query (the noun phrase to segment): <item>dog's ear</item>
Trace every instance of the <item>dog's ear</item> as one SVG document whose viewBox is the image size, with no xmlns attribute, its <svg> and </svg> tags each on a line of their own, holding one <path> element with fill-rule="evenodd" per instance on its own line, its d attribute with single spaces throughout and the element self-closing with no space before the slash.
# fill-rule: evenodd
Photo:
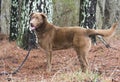
<svg viewBox="0 0 120 82">
<path fill-rule="evenodd" d="M 40 13 L 40 14 L 45 20 L 47 17 L 44 13 Z"/>
</svg>

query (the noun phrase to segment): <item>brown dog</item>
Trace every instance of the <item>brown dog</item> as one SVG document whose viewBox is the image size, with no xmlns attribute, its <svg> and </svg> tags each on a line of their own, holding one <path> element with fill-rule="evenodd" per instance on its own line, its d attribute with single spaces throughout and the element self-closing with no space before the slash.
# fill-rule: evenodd
<svg viewBox="0 0 120 82">
<path fill-rule="evenodd" d="M 52 51 L 55 50 L 71 48 L 71 47 L 74 48 L 77 53 L 77 55 L 79 59 L 82 71 L 85 72 L 87 70 L 88 66 L 88 62 L 86 57 L 91 47 L 91 39 L 88 37 L 91 35 L 100 35 L 104 37 L 108 37 L 108 36 L 112 35 L 116 28 L 117 24 L 118 23 L 114 23 L 110 29 L 104 30 L 97 30 L 81 28 L 79 26 L 71 27 L 59 27 L 49 23 L 48 22 L 45 14 L 41 13 L 37 13 L 39 12 L 36 13 L 32 13 L 31 16 L 30 20 L 31 28 L 32 30 L 36 30 L 36 31 L 38 38 L 39 41 L 38 42 L 42 48 L 46 51 L 47 55 L 48 72 L 49 71 L 51 70 L 51 63 Z"/>
</svg>

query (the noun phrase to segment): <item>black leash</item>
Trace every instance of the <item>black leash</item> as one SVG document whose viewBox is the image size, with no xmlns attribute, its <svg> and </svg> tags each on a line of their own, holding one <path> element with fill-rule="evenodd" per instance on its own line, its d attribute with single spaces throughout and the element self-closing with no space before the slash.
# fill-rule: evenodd
<svg viewBox="0 0 120 82">
<path fill-rule="evenodd" d="M 31 49 L 31 47 L 28 51 L 27 56 L 26 54 L 25 58 L 15 71 L 14 71 L 11 73 L 5 71 L 0 73 L 0 75 L 7 75 L 12 74 L 13 75 L 17 73 L 22 67 L 23 65 L 26 61 L 30 53 Z"/>
<path fill-rule="evenodd" d="M 114 50 L 119 50 L 115 48 L 110 46 L 104 39 L 102 36 L 98 35 L 98 37 L 103 44 L 104 44 L 106 48 L 110 48 Z"/>
<path fill-rule="evenodd" d="M 21 64 L 19 65 L 17 69 L 12 72 L 12 73 L 4 71 L 0 73 L 0 75 L 7 75 L 11 74 L 14 75 L 15 74 L 21 69 L 23 65 L 26 61 L 29 55 L 30 55 L 30 50 L 31 52 L 32 47 L 36 46 L 36 36 L 34 32 L 35 31 L 31 31 L 30 36 L 30 41 L 29 41 L 31 46 L 28 50 L 28 52 Z"/>
<path fill-rule="evenodd" d="M 106 42 L 102 36 L 99 35 L 97 36 L 100 40 L 106 47 L 106 48 L 110 48 L 110 45 Z"/>
</svg>

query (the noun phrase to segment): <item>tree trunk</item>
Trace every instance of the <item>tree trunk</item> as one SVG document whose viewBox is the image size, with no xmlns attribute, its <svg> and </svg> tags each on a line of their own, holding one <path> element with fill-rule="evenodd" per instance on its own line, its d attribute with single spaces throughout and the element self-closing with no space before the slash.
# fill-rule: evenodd
<svg viewBox="0 0 120 82">
<path fill-rule="evenodd" d="M 1 1 L 3 0 L 0 0 L 0 34 L 1 32 Z"/>
<path fill-rule="evenodd" d="M 96 29 L 96 8 L 97 0 L 81 0 L 80 3 L 80 12 L 79 21 L 79 25 L 84 27 L 85 28 Z M 95 36 L 91 36 L 92 38 L 92 42 L 95 43 L 96 41 L 96 40 Z"/>
<path fill-rule="evenodd" d="M 46 13 L 48 16 L 48 20 L 51 21 L 52 21 L 52 0 L 41 0 L 43 1 L 39 0 L 33 0 L 35 1 L 31 0 L 33 1 L 29 0 L 12 0 L 11 3 L 12 4 L 11 7 L 11 14 L 10 18 L 11 16 L 10 25 L 10 40 L 16 40 L 17 38 L 17 43 L 20 47 L 25 48 L 27 48 L 29 45 L 29 40 L 28 42 L 29 38 L 28 36 L 29 26 L 30 26 L 29 24 L 30 16 L 29 18 L 30 13 L 35 11 L 42 12 Z"/>
<path fill-rule="evenodd" d="M 2 0 L 1 2 L 0 0 L 1 6 L 1 10 L 0 11 L 1 13 L 0 18 L 1 22 L 0 20 L 1 33 L 8 35 L 9 35 L 9 28 L 10 30 L 9 26 L 10 28 L 9 22 L 10 24 L 10 14 L 9 10 L 10 12 L 11 1 L 6 0 Z"/>
<path fill-rule="evenodd" d="M 105 13 L 104 15 L 105 11 L 105 6 L 106 0 L 100 1 L 102 0 L 97 0 L 98 2 L 97 1 L 98 5 L 97 3 L 96 15 L 96 19 L 97 23 L 96 22 L 97 27 L 101 29 L 103 26 L 103 24 L 105 20 Z"/>
<path fill-rule="evenodd" d="M 12 0 L 11 3 L 11 10 L 10 14 L 11 12 L 10 19 L 10 40 L 16 40 L 18 35 L 18 26 L 19 28 L 18 17 L 19 19 L 18 13 L 19 9 L 18 8 L 18 0 Z"/>
<path fill-rule="evenodd" d="M 98 24 L 97 25 L 100 29 L 102 26 L 102 29 L 105 29 L 110 27 L 113 23 L 114 22 L 119 21 L 120 19 L 120 8 L 119 10 L 120 6 L 119 3 L 120 5 L 120 1 L 118 0 L 102 0 L 104 1 L 98 0 L 97 13 L 97 20 Z"/>
<path fill-rule="evenodd" d="M 111 26 L 112 23 L 118 21 L 117 15 L 118 17 L 119 15 L 117 12 L 117 7 L 118 1 L 116 0 L 117 1 L 113 0 L 106 0 L 105 4 L 104 17 L 103 26 L 102 27 L 103 29 L 107 27 L 107 28 Z"/>
</svg>

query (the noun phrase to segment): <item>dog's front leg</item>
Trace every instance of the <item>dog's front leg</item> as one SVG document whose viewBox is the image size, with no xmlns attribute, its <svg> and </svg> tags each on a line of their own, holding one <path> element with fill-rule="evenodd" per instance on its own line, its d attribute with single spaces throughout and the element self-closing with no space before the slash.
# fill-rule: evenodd
<svg viewBox="0 0 120 82">
<path fill-rule="evenodd" d="M 52 68 L 51 64 L 52 56 L 52 51 L 47 51 L 47 55 L 46 53 L 47 57 L 47 72 L 51 72 L 51 68 Z"/>
</svg>

